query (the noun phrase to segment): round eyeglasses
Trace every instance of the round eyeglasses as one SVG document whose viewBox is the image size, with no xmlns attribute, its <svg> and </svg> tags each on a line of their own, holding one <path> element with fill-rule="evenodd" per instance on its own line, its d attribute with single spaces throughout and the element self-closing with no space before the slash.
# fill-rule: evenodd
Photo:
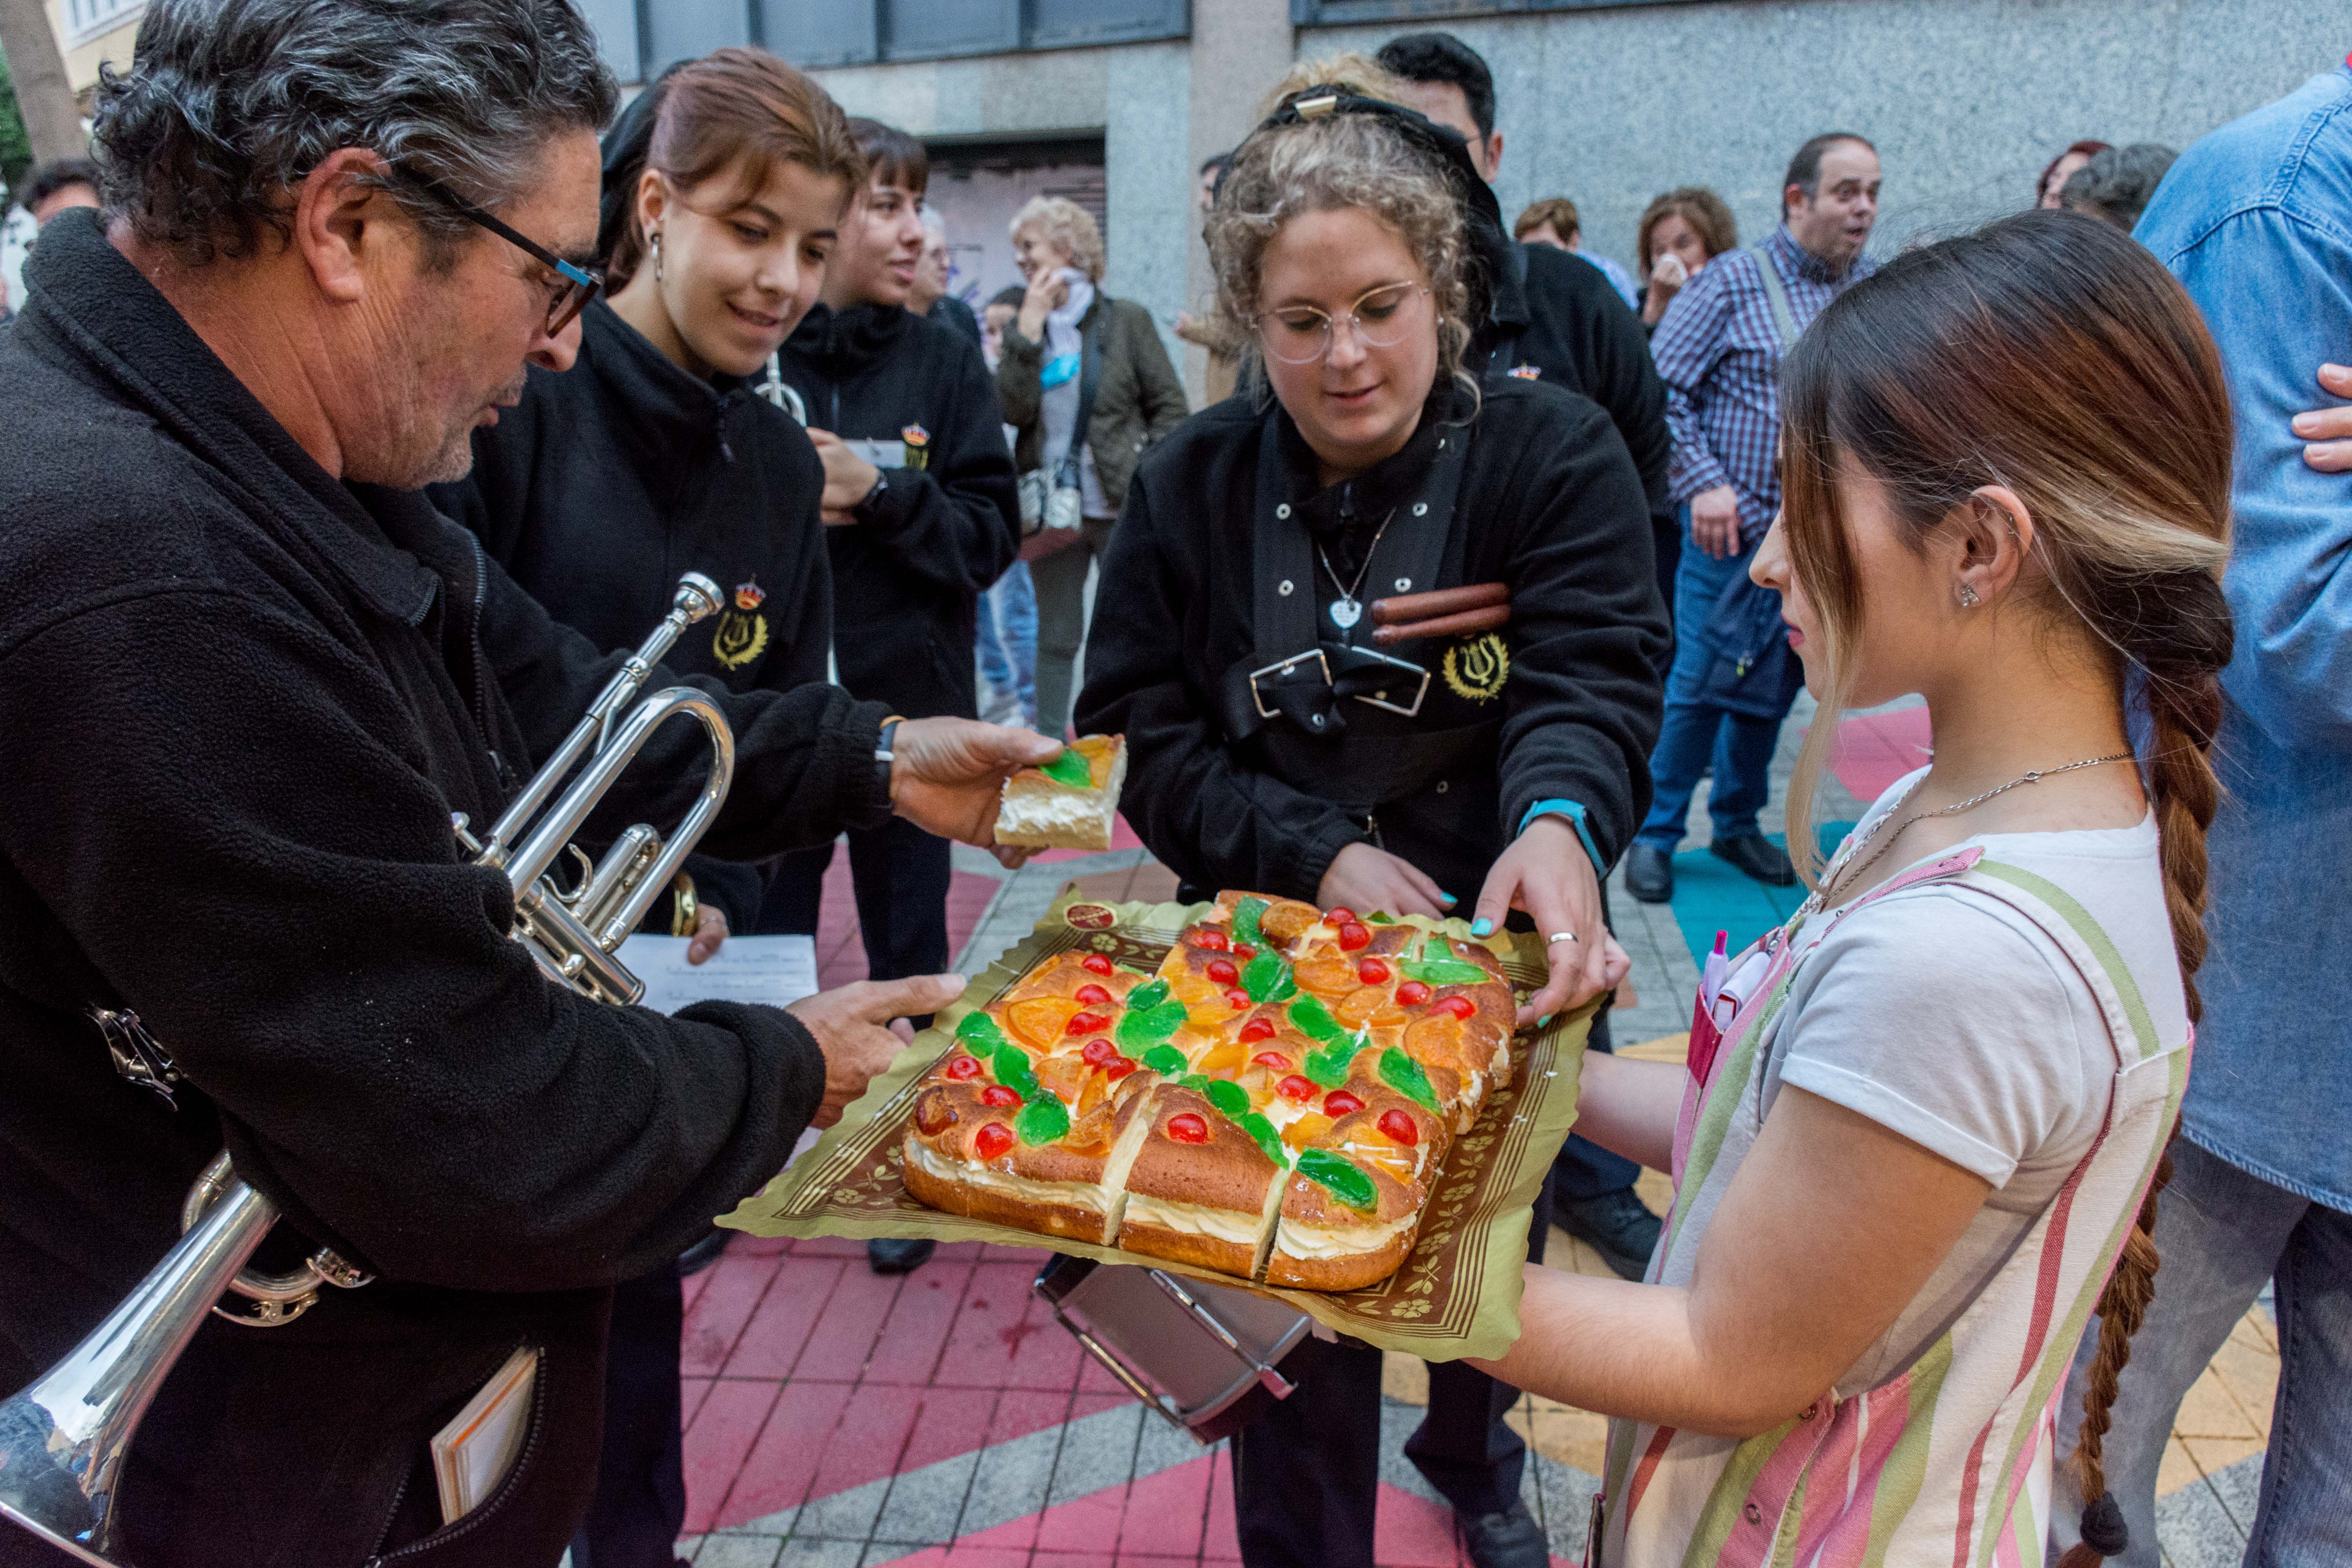
<svg viewBox="0 0 2352 1568">
<path fill-rule="evenodd" d="M 1380 285 L 1363 294 L 1337 321 L 1349 324 L 1360 342 L 1368 347 L 1388 348 L 1403 342 L 1420 323 L 1420 311 L 1412 307 L 1430 293 L 1426 287 L 1407 281 Z M 1314 306 L 1295 305 L 1260 313 L 1255 320 L 1260 342 L 1269 357 L 1287 364 L 1310 364 L 1326 357 L 1332 344 L 1336 319 Z"/>
</svg>

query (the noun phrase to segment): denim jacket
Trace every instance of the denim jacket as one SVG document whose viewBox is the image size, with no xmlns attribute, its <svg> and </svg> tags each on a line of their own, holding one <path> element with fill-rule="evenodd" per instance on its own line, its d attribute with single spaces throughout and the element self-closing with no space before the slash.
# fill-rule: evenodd
<svg viewBox="0 0 2352 1568">
<path fill-rule="evenodd" d="M 2352 1208 L 2352 890 L 2345 879 L 2352 860 L 2352 478 L 2309 469 L 2289 423 L 2294 413 L 2333 402 L 2315 379 L 2320 363 L 2352 361 L 2352 68 L 2342 66 L 2200 140 L 2172 166 L 2135 233 L 2180 279 L 2207 317 L 2227 367 L 2237 428 L 2232 554 L 2224 583 L 2238 634 L 2215 760 L 2225 793 L 2210 832 L 2210 954 L 2197 979 L 2206 1006 L 2183 1118 L 2189 1138 L 2245 1171 L 2336 1209 Z"/>
</svg>

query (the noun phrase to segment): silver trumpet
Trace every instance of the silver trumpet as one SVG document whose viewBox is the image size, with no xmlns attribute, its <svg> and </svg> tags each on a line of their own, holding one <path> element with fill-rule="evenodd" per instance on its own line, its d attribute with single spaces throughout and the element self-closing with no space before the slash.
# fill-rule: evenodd
<svg viewBox="0 0 2352 1568">
<path fill-rule="evenodd" d="M 472 863 L 501 869 L 514 889 L 516 921 L 512 933 L 549 977 L 602 1003 L 634 1004 L 645 987 L 614 955 L 717 816 L 731 782 L 735 742 L 726 717 L 710 696 L 692 687 L 668 687 L 630 705 L 651 671 L 685 629 L 721 607 L 720 589 L 707 575 L 689 573 L 679 581 L 670 613 L 612 678 L 578 724 L 480 841 L 459 813 L 452 826 Z M 320 1285 L 356 1288 L 371 1278 L 323 1247 L 289 1273 L 264 1276 L 243 1267 L 279 1215 L 276 1205 L 236 1176 L 225 1150 L 201 1173 L 183 1205 L 184 1237 L 97 1328 L 40 1378 L 0 1405 L 0 1515 L 82 1561 L 106 1568 L 128 1568 L 114 1552 L 115 1507 L 125 1458 L 141 1416 L 209 1311 L 251 1327 L 289 1323 L 316 1301 Z M 668 841 L 645 824 L 630 828 L 593 864 L 570 840 L 659 725 L 683 713 L 700 721 L 713 751 L 704 787 Z M 130 1013 L 100 1012 L 97 1016 L 124 1075 L 170 1098 L 178 1071 Z M 549 873 L 567 850 L 580 869 L 573 887 L 559 888 Z M 226 1292 L 254 1304 L 238 1309 L 220 1300 Z"/>
</svg>

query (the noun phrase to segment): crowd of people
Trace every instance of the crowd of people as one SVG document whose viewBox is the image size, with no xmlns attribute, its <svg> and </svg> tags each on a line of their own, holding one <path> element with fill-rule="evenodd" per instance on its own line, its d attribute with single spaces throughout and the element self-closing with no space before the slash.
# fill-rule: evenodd
<svg viewBox="0 0 2352 1568">
<path fill-rule="evenodd" d="M 1519 1341 L 1499 1362 L 1433 1363 L 1426 1418 L 1406 1446 L 1483 1568 L 1549 1563 L 1507 1409 L 1527 1389 L 1612 1417 L 1592 1563 L 2157 1559 L 2157 1467 L 2188 1384 L 2269 1281 L 2284 1368 L 2249 1563 L 2352 1561 L 2342 1371 L 2352 1359 L 2352 1060 L 2333 1033 L 2347 920 L 2329 851 L 2351 845 L 2352 369 L 2352 61 L 2188 148 L 2074 142 L 2014 216 L 1892 257 L 1871 252 L 1885 171 L 1865 133 L 1831 129 L 1793 150 L 1772 229 L 1746 246 L 1719 195 L 1677 186 L 1642 212 L 1633 269 L 1591 250 L 1565 195 L 1503 220 L 1494 78 L 1475 50 L 1438 31 L 1289 69 L 1249 136 L 1197 172 L 1213 295 L 1171 330 L 1207 351 L 1210 403 L 1195 412 L 1150 310 L 1108 293 L 1106 237 L 1084 207 L 1039 196 L 1008 227 L 1024 280 L 978 306 L 959 298 L 925 146 L 756 48 L 674 65 L 625 107 L 568 0 L 454 0 L 427 23 L 403 9 L 153 0 L 131 65 L 98 90 L 94 160 L 44 166 L 22 193 L 41 229 L 0 355 L 20 457 L 0 477 L 0 719 L 13 742 L 0 972 L 0 1386 L 23 1386 L 98 1321 L 174 1237 L 182 1192 L 218 1150 L 286 1215 L 271 1248 L 329 1247 L 373 1279 L 269 1335 L 207 1325 L 162 1386 L 122 1468 L 117 1547 L 149 1565 L 348 1561 L 667 1568 L 683 1516 L 679 1280 L 721 1245 L 711 1228 L 958 994 L 945 915 L 952 840 L 989 848 L 999 786 L 1080 732 L 1127 737 L 1127 821 L 1195 900 L 1228 888 L 1538 933 L 1549 967 L 1521 1023 L 1606 999 L 1627 973 L 1605 889 L 1664 902 L 1703 779 L 1717 858 L 1809 896 L 1791 921 L 1707 969 L 1685 1068 L 1614 1058 L 1605 1005 L 1591 1019 L 1578 1121 L 1534 1205 Z M 780 1009 L 712 1001 L 668 1016 L 579 995 L 516 943 L 517 890 L 449 828 L 499 818 L 692 572 L 722 599 L 665 658 L 732 726 L 733 791 L 646 921 L 708 960 L 735 931 L 814 932 L 843 840 L 871 978 Z M 1251 1568 L 1370 1568 L 1379 1469 L 1381 1355 L 1311 1338 L 1283 1363 L 1292 1391 L 1232 1442 L 1239 1548 Z M 1936 747 L 1830 854 L 1807 824 L 1843 710 L 1923 695 Z M 538 1353 L 530 1442 L 485 1506 L 446 1515 L 425 1442 L 520 1345 Z M 666 730 L 593 822 L 675 819 L 702 776 Z M 1376 647 L 1365 608 L 1475 585 L 1505 622 Z M 1760 828 L 1780 732 L 1801 689 L 1819 700 L 1779 844 Z M 1543 1268 L 1553 1223 L 1592 1246 L 1622 1279 Z M 881 1238 L 872 1268 L 920 1269 L 930 1243 Z M 0 1563 L 66 1560 L 0 1527 Z M 1643 1166 L 1676 1183 L 1665 1217 L 1633 1191 Z"/>
</svg>

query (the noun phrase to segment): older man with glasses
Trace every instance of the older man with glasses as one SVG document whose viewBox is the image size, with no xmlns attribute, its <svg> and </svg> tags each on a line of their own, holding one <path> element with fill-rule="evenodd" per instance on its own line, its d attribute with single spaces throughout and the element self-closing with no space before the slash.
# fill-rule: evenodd
<svg viewBox="0 0 2352 1568">
<path fill-rule="evenodd" d="M 933 1011 L 956 993 L 952 975 L 852 986 L 782 1010 L 708 1003 L 671 1016 L 592 1003 L 545 979 L 509 932 L 516 910 L 505 875 L 460 853 L 451 814 L 490 821 L 605 685 L 617 661 L 551 619 L 415 491 L 467 470 L 470 432 L 515 401 L 526 364 L 571 365 L 597 221 L 598 130 L 616 93 L 569 0 L 152 0 L 129 70 L 98 89 L 103 208 L 58 217 L 32 259 L 33 298 L 0 344 L 0 401 L 17 421 L 0 496 L 0 728 L 10 748 L 0 854 L 0 1391 L 24 1385 L 99 1321 L 177 1237 L 180 1194 L 225 1141 L 239 1173 L 285 1213 L 266 1250 L 328 1246 L 375 1279 L 268 1332 L 207 1320 L 160 1390 L 121 1474 L 118 1554 L 142 1564 L 554 1564 L 581 1517 L 593 1473 L 609 1285 L 673 1256 L 783 1163 L 803 1127 L 830 1121 L 898 1048 L 889 1018 Z M 733 791 L 704 847 L 759 858 L 901 815 L 929 830 L 986 844 L 1002 778 L 1057 749 L 1041 738 L 954 719 L 904 721 L 825 686 L 737 697 L 711 687 L 738 737 Z M 539 1352 L 527 1434 L 495 1491 L 449 1529 L 427 1444 L 521 1347 Z M 615 820 L 677 821 L 704 772 L 677 725 L 648 747 L 610 805 Z M 169 1100 L 117 1073 L 91 1011 L 133 1012 L 181 1076 Z M 67 1559 L 0 1523 L 0 1563 Z"/>
</svg>

